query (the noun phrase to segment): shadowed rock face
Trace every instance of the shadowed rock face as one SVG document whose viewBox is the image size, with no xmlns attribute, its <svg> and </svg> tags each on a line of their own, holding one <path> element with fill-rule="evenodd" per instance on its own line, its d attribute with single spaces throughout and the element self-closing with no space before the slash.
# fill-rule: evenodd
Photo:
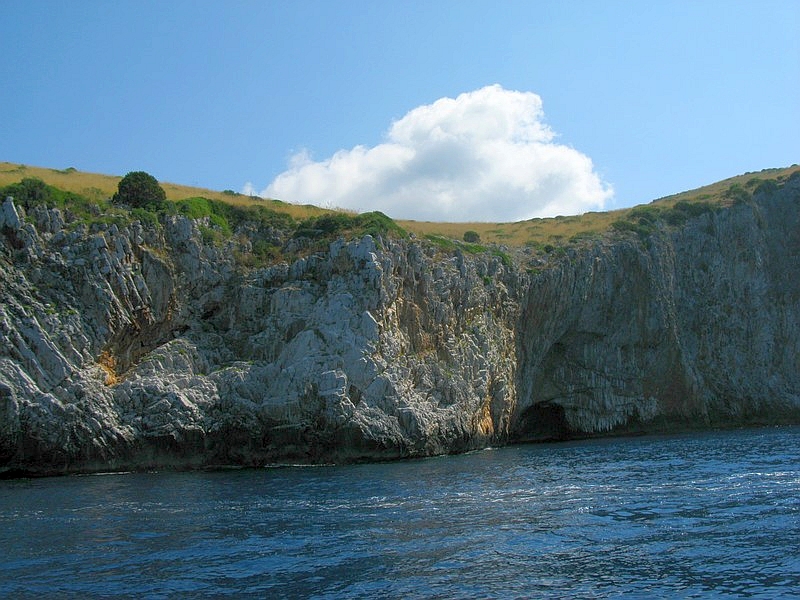
<svg viewBox="0 0 800 600">
<path fill-rule="evenodd" d="M 519 440 L 553 436 L 530 419 L 531 407 L 546 406 L 563 408 L 563 421 L 558 424 L 565 436 L 620 431 L 649 431 L 670 427 L 695 427 L 796 421 L 800 404 L 800 328 L 800 280 L 797 276 L 800 256 L 800 197 L 796 180 L 781 193 L 752 205 L 742 205 L 696 218 L 679 231 L 650 238 L 646 246 L 631 242 L 595 246 L 532 280 L 519 324 L 519 382 L 514 434 Z"/>
<path fill-rule="evenodd" d="M 456 452 L 514 441 L 555 439 L 620 432 L 799 421 L 800 409 L 800 184 L 797 177 L 767 197 L 692 219 L 681 230 L 659 230 L 646 240 L 611 239 L 573 250 L 533 275 L 492 255 L 444 254 L 419 241 L 334 241 L 326 251 L 263 269 L 241 269 L 232 261 L 232 248 L 204 245 L 196 222 L 171 216 L 160 228 L 66 224 L 59 210 L 38 208 L 26 217 L 7 199 L 0 212 L 0 470 L 44 473 L 159 466 L 176 468 L 295 461 L 321 462 L 391 458 Z"/>
<path fill-rule="evenodd" d="M 696 427 L 796 421 L 800 407 L 800 323 L 800 255 L 800 196 L 796 180 L 778 195 L 693 219 L 681 231 L 650 237 L 647 245 L 631 242 L 597 245 L 552 268 L 531 282 L 518 327 L 518 400 L 513 421 L 515 439 L 537 439 L 619 431 L 651 431 L 669 427 Z M 554 432 L 541 425 L 555 415 L 554 406 L 560 409 Z"/>
</svg>

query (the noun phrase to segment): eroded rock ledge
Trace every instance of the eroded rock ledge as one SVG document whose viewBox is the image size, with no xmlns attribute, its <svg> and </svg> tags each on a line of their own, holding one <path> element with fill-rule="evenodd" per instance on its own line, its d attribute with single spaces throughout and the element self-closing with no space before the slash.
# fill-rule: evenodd
<svg viewBox="0 0 800 600">
<path fill-rule="evenodd" d="M 92 470 L 388 459 L 456 452 L 511 442 L 678 428 L 800 422 L 800 177 L 780 188 L 733 207 L 696 216 L 678 230 L 662 228 L 643 241 L 636 237 L 594 240 L 533 272 L 493 254 L 446 253 L 423 241 L 364 239 L 333 242 L 327 251 L 261 269 L 238 267 L 227 250 L 204 243 L 196 221 L 168 216 L 163 226 L 69 225 L 57 209 L 39 208 L 26 216 L 7 198 L 0 211 L 0 470 L 9 473 L 57 473 Z"/>
</svg>

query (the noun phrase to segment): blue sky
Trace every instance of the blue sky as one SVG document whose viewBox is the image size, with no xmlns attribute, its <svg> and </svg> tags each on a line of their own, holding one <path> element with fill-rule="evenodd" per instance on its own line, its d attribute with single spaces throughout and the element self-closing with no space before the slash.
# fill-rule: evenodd
<svg viewBox="0 0 800 600">
<path fill-rule="evenodd" d="M 212 188 L 282 194 L 284 200 L 387 212 L 390 216 L 454 220 L 503 220 L 634 205 L 741 173 L 800 163 L 800 1 L 722 1 L 376 1 L 107 1 L 5 0 L 0 25 L 0 116 L 0 160 L 113 174 L 145 169 L 160 180 Z"/>
</svg>

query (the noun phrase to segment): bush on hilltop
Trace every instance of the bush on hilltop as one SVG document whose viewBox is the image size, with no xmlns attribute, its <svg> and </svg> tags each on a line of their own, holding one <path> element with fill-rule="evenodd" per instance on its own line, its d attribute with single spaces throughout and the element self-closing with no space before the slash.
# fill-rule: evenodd
<svg viewBox="0 0 800 600">
<path fill-rule="evenodd" d="M 163 209 L 166 203 L 166 193 L 153 176 L 143 171 L 130 172 L 119 182 L 118 189 L 112 199 L 114 203 L 128 205 L 133 208 L 142 208 L 147 210 L 156 211 Z"/>
<path fill-rule="evenodd" d="M 467 230 L 463 235 L 463 240 L 468 243 L 480 243 L 480 235 L 476 231 L 472 230 Z"/>
</svg>

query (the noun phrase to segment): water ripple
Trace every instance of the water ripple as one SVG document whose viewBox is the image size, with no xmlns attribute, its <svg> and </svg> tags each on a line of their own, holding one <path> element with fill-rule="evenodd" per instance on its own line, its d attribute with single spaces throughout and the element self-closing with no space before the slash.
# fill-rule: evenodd
<svg viewBox="0 0 800 600">
<path fill-rule="evenodd" d="M 345 598 L 481 598 L 568 597 L 572 598 L 643 597 L 790 597 L 800 586 L 800 428 L 784 428 L 677 436 L 619 439 L 518 447 L 420 461 L 340 467 L 271 469 L 212 473 L 113 474 L 0 483 L 0 596 L 139 596 L 148 597 L 199 596 Z"/>
</svg>

